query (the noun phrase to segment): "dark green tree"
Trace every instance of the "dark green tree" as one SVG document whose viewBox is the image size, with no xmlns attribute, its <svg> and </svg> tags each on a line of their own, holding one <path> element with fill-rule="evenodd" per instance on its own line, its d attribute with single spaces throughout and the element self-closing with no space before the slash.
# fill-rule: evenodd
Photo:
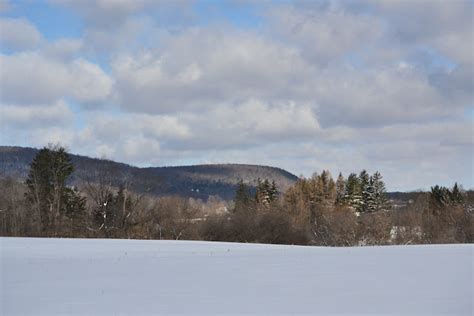
<svg viewBox="0 0 474 316">
<path fill-rule="evenodd" d="M 26 196 L 38 219 L 42 233 L 56 235 L 61 230 L 62 220 L 64 216 L 70 219 L 78 219 L 85 211 L 85 201 L 76 190 L 67 187 L 67 181 L 73 173 L 74 168 L 70 158 L 66 151 L 63 147 L 57 145 L 43 148 L 37 154 L 30 165 L 30 170 L 26 182 L 28 190 Z"/>
<path fill-rule="evenodd" d="M 360 172 L 359 176 L 359 180 L 361 193 L 361 202 L 358 208 L 359 213 L 360 212 L 369 212 L 368 207 L 370 196 L 372 191 L 370 181 L 370 177 L 367 171 L 365 169 Z"/>
<path fill-rule="evenodd" d="M 459 205 L 463 204 L 464 197 L 463 196 L 462 190 L 458 184 L 456 181 L 451 191 L 450 197 L 451 203 L 455 205 Z"/>
<path fill-rule="evenodd" d="M 372 175 L 371 179 L 371 183 L 373 190 L 373 196 L 372 200 L 374 203 L 373 207 L 373 211 L 377 211 L 386 209 L 387 205 L 387 201 L 385 184 L 383 180 L 381 173 L 377 171 Z"/>
<path fill-rule="evenodd" d="M 367 184 L 363 193 L 364 204 L 363 205 L 363 211 L 366 212 L 374 212 L 378 209 L 375 191 L 375 181 L 376 181 L 372 175 L 369 179 L 369 183 Z"/>
<path fill-rule="evenodd" d="M 451 193 L 450 191 L 447 187 L 436 185 L 432 187 L 431 186 L 430 199 L 430 204 L 433 209 L 438 210 L 446 206 L 451 204 Z"/>
<path fill-rule="evenodd" d="M 260 178 L 257 180 L 257 184 L 255 196 L 255 201 L 257 204 L 264 205 L 268 205 L 274 201 L 276 201 L 278 197 L 278 192 L 276 184 L 273 180 L 271 183 L 268 179 L 263 180 L 263 182 Z"/>
<path fill-rule="evenodd" d="M 271 202 L 277 200 L 278 196 L 278 191 L 277 186 L 275 181 L 273 180 L 270 186 L 269 191 L 269 198 Z"/>
<path fill-rule="evenodd" d="M 238 183 L 234 200 L 234 212 L 237 212 L 248 211 L 251 205 L 252 200 L 250 191 L 248 187 L 243 181 L 241 178 Z"/>
<path fill-rule="evenodd" d="M 346 193 L 345 195 L 346 203 L 353 207 L 357 209 L 360 207 L 362 200 L 361 192 L 361 188 L 358 176 L 354 173 L 352 173 L 348 176 L 345 187 Z"/>
</svg>

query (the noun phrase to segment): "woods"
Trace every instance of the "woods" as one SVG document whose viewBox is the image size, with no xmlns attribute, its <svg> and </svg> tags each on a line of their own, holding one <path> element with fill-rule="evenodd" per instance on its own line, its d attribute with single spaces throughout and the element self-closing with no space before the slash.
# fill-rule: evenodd
<svg viewBox="0 0 474 316">
<path fill-rule="evenodd" d="M 473 199 L 472 192 L 465 192 L 457 183 L 451 188 L 434 185 L 429 192 L 419 192 L 413 195 L 417 198 L 401 208 L 392 207 L 387 197 L 382 175 L 378 171 L 371 175 L 365 170 L 349 174 L 346 179 L 341 173 L 335 180 L 327 170 L 308 178 L 300 178 L 285 192 L 279 192 L 277 182 L 257 178 L 255 188 L 244 181 L 238 181 L 233 202 L 227 202 L 218 198 L 210 198 L 206 201 L 176 196 L 158 196 L 148 193 L 135 191 L 133 183 L 125 173 L 121 175 L 122 182 L 117 185 L 117 170 L 105 168 L 97 170 L 97 174 L 82 177 L 81 185 L 71 186 L 70 181 L 74 166 L 66 150 L 59 146 L 50 146 L 39 151 L 30 166 L 27 179 L 23 184 L 10 177 L 0 179 L 0 235 L 6 236 L 82 237 L 97 238 L 181 239 L 309 245 L 340 246 L 434 243 L 473 243 L 474 232 L 472 207 Z"/>
</svg>

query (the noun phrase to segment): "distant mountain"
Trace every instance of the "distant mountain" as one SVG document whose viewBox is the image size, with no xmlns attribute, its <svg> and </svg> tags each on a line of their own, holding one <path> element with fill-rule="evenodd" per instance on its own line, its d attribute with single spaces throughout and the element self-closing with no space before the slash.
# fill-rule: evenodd
<svg viewBox="0 0 474 316">
<path fill-rule="evenodd" d="M 125 181 L 129 182 L 134 190 L 141 192 L 145 191 L 157 195 L 177 195 L 196 198 L 206 199 L 210 196 L 216 195 L 228 201 L 234 197 L 237 182 L 241 179 L 251 187 L 255 187 L 258 178 L 276 182 L 279 190 L 284 193 L 297 180 L 296 176 L 282 169 L 267 166 L 236 164 L 217 164 L 189 166 L 140 168 L 112 161 L 71 154 L 75 169 L 71 184 L 78 184 L 84 180 L 95 182 L 107 170 L 112 183 L 117 186 Z M 0 146 L 0 176 L 11 176 L 20 180 L 25 179 L 28 173 L 29 165 L 39 149 L 19 147 Z"/>
</svg>

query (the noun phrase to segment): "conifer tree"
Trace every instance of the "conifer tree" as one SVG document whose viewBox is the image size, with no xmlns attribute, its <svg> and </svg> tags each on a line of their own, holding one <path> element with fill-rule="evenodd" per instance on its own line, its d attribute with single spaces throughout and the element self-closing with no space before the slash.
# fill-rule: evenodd
<svg viewBox="0 0 474 316">
<path fill-rule="evenodd" d="M 49 146 L 40 150 L 32 161 L 26 183 L 28 189 L 26 196 L 35 212 L 43 232 L 49 233 L 55 235 L 59 228 L 61 217 L 66 216 L 70 218 L 78 218 L 78 214 L 85 212 L 85 199 L 81 197 L 77 191 L 67 187 L 66 183 L 72 174 L 74 169 L 73 165 L 69 156 L 64 148 L 59 146 Z"/>
<path fill-rule="evenodd" d="M 373 199 L 374 201 L 374 211 L 378 211 L 384 209 L 387 205 L 386 190 L 382 175 L 381 176 L 380 172 L 376 171 L 372 176 L 373 193 L 374 195 Z"/>
<path fill-rule="evenodd" d="M 257 204 L 267 205 L 276 200 L 278 196 L 278 193 L 275 182 L 270 183 L 268 179 L 263 180 L 263 181 L 259 178 L 257 181 L 257 185 L 255 197 L 255 202 L 256 200 Z"/>
<path fill-rule="evenodd" d="M 359 176 L 359 180 L 361 192 L 361 202 L 358 209 L 359 212 L 367 212 L 368 210 L 368 204 L 370 193 L 370 179 L 369 175 L 365 169 L 360 172 Z"/>
<path fill-rule="evenodd" d="M 250 206 L 251 198 L 250 192 L 248 186 L 244 183 L 242 179 L 240 179 L 237 185 L 236 194 L 234 200 L 234 212 L 246 211 L 248 210 Z"/>
<path fill-rule="evenodd" d="M 269 192 L 269 197 L 271 202 L 272 202 L 276 200 L 278 196 L 278 192 L 276 184 L 274 180 L 273 180 L 270 187 Z"/>
<path fill-rule="evenodd" d="M 336 189 L 336 195 L 335 204 L 338 205 L 343 205 L 345 202 L 345 195 L 346 191 L 345 184 L 345 180 L 342 174 L 340 172 L 335 185 Z"/>
<path fill-rule="evenodd" d="M 366 212 L 373 212 L 377 210 L 378 206 L 377 207 L 377 202 L 375 190 L 375 182 L 376 180 L 372 175 L 369 179 L 369 183 L 366 185 L 363 196 L 364 198 L 364 204 L 363 211 Z"/>
<path fill-rule="evenodd" d="M 451 203 L 455 205 L 459 205 L 463 203 L 463 196 L 461 188 L 459 187 L 457 182 L 456 182 L 453 187 L 451 191 L 450 197 Z"/>
<path fill-rule="evenodd" d="M 449 189 L 445 187 L 437 185 L 436 185 L 432 187 L 431 188 L 430 197 L 430 201 L 431 207 L 435 209 L 439 209 L 447 205 L 451 204 L 451 193 Z"/>
<path fill-rule="evenodd" d="M 345 185 L 346 193 L 345 195 L 346 203 L 357 209 L 359 209 L 361 202 L 362 197 L 361 196 L 361 188 L 358 176 L 354 173 L 351 173 L 348 177 Z"/>
</svg>

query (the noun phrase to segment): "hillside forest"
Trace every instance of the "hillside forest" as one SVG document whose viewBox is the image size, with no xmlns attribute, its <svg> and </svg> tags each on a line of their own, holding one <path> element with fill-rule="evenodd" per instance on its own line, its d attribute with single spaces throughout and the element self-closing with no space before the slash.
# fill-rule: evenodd
<svg viewBox="0 0 474 316">
<path fill-rule="evenodd" d="M 409 244 L 456 243 L 472 243 L 474 239 L 473 213 L 474 195 L 472 191 L 466 191 L 456 183 L 451 188 L 434 185 L 429 192 L 418 192 L 404 205 L 395 207 L 387 197 L 383 176 L 378 172 L 371 174 L 364 170 L 346 176 L 339 174 L 335 179 L 327 170 L 308 178 L 301 177 L 282 192 L 277 182 L 264 179 L 255 179 L 255 187 L 241 180 L 237 184 L 233 200 L 229 202 L 214 196 L 206 200 L 175 195 L 159 195 L 143 190 L 135 190 L 133 182 L 125 177 L 117 184 L 117 176 L 112 169 L 96 169 L 93 175 L 85 176 L 73 186 L 70 180 L 75 168 L 70 156 L 62 146 L 49 146 L 38 151 L 28 168 L 26 180 L 4 175 L 0 179 L 0 236 L 11 236 L 97 238 L 174 239 L 332 246 L 349 246 Z"/>
</svg>

